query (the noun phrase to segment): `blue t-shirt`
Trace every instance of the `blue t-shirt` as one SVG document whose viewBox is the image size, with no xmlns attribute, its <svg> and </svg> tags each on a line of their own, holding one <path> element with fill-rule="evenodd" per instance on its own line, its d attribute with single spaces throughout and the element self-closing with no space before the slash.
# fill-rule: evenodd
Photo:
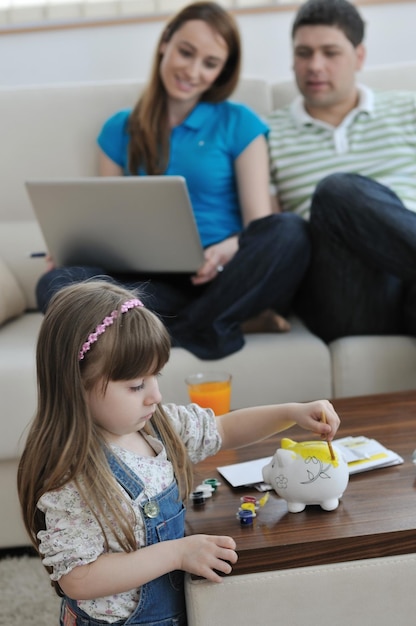
<svg viewBox="0 0 416 626">
<path fill-rule="evenodd" d="M 185 177 L 202 243 L 204 247 L 223 240 L 242 230 L 242 218 L 239 204 L 234 166 L 235 160 L 254 139 L 260 135 L 267 135 L 268 127 L 261 118 L 245 105 L 225 101 L 217 104 L 203 102 L 198 104 L 180 125 L 172 129 L 170 140 L 170 156 L 165 175 L 180 175 Z M 126 109 L 116 113 L 106 121 L 98 137 L 98 143 L 103 152 L 112 160 L 123 169 L 124 174 L 128 176 L 128 120 L 132 109 Z M 137 175 L 145 175 L 146 171 L 140 170 Z"/>
</svg>

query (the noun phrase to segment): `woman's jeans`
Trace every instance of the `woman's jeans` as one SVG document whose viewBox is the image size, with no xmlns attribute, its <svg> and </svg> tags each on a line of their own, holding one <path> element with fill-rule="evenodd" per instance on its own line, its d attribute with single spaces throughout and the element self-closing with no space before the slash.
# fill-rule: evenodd
<svg viewBox="0 0 416 626">
<path fill-rule="evenodd" d="M 311 330 L 325 341 L 329 342 L 343 336 L 355 335 L 416 334 L 416 214 L 407 209 L 396 195 L 385 186 L 360 175 L 339 173 L 328 176 L 319 183 L 314 194 L 311 205 L 310 232 L 312 247 L 311 263 L 300 291 L 296 306 L 297 311 Z"/>
<path fill-rule="evenodd" d="M 251 222 L 240 236 L 238 252 L 213 281 L 203 286 L 193 286 L 188 275 L 173 274 L 145 276 L 107 274 L 103 268 L 80 267 L 58 268 L 43 275 L 37 286 L 37 299 L 39 308 L 44 312 L 52 295 L 61 288 L 71 283 L 105 275 L 108 280 L 116 281 L 130 288 L 138 288 L 146 306 L 160 315 L 171 334 L 173 345 L 184 347 L 202 359 L 218 359 L 238 350 L 245 344 L 240 324 L 268 308 L 272 308 L 283 315 L 289 312 L 296 292 L 302 280 L 310 259 L 309 225 L 296 214 L 275 214 Z"/>
</svg>

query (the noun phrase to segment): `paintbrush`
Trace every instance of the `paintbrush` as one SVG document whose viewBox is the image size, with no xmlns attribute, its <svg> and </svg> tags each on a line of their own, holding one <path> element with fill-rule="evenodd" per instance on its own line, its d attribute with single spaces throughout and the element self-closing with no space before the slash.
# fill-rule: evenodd
<svg viewBox="0 0 416 626">
<path fill-rule="evenodd" d="M 327 439 L 327 443 L 329 451 L 331 458 L 331 460 L 335 461 L 336 459 L 335 453 L 334 453 L 331 442 L 328 440 Z M 326 424 L 327 422 L 326 415 L 324 411 L 322 411 L 321 420 L 322 422 Z"/>
</svg>

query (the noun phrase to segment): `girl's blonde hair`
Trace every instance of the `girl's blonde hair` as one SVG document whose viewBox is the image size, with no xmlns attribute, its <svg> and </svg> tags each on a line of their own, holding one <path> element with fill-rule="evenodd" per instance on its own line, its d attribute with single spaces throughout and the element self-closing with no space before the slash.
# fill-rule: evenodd
<svg viewBox="0 0 416 626">
<path fill-rule="evenodd" d="M 219 102 L 228 98 L 234 90 L 239 80 L 241 61 L 241 45 L 238 27 L 231 14 L 214 2 L 195 2 L 185 7 L 168 21 L 158 41 L 149 82 L 144 92 L 130 115 L 129 124 L 129 170 L 132 175 L 137 175 L 139 167 L 143 167 L 148 175 L 161 174 L 165 171 L 169 157 L 169 139 L 170 133 L 167 109 L 167 94 L 160 75 L 160 65 L 162 57 L 161 44 L 169 42 L 174 33 L 190 20 L 201 20 L 206 23 L 225 40 L 228 50 L 227 60 L 220 74 L 214 83 L 201 97 L 202 102 Z"/>
<path fill-rule="evenodd" d="M 137 549 L 134 533 L 134 515 L 128 500 L 127 507 L 106 459 L 106 445 L 91 417 L 87 401 L 87 392 L 97 386 L 104 393 L 109 381 L 130 380 L 158 373 L 168 361 L 170 350 L 170 339 L 164 326 L 157 316 L 143 307 L 134 308 L 118 316 L 92 346 L 81 361 L 78 357 L 81 348 L 89 336 L 103 320 L 137 294 L 109 282 L 93 280 L 64 288 L 52 299 L 41 326 L 37 347 L 38 406 L 19 465 L 18 476 L 18 489 L 24 522 L 33 544 L 37 548 L 37 533 L 45 527 L 44 516 L 36 506 L 43 493 L 58 489 L 73 480 L 102 528 L 107 548 L 108 544 L 102 520 L 109 515 L 117 524 L 112 529 L 122 549 L 129 552 Z M 191 464 L 184 445 L 172 426 L 162 408 L 160 404 L 146 428 L 148 433 L 159 436 L 165 444 L 183 499 L 189 495 L 192 478 Z"/>
</svg>

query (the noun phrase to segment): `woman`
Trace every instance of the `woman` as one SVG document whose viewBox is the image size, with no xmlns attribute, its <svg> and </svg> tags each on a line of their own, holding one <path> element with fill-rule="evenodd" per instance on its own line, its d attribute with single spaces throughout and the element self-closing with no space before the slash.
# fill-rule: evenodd
<svg viewBox="0 0 416 626">
<path fill-rule="evenodd" d="M 232 16 L 214 2 L 196 2 L 185 7 L 168 22 L 158 42 L 150 80 L 134 109 L 120 111 L 107 120 L 98 138 L 100 153 L 100 173 L 104 176 L 140 175 L 183 175 L 186 179 L 198 228 L 205 252 L 205 262 L 195 275 L 120 276 L 112 274 L 110 278 L 129 286 L 139 286 L 148 306 L 160 314 L 168 328 L 174 345 L 182 346 L 203 359 L 221 358 L 239 349 L 244 345 L 243 331 L 248 329 L 246 321 L 271 309 L 286 314 L 309 261 L 309 241 L 305 222 L 294 215 L 272 214 L 268 184 L 267 125 L 246 106 L 227 101 L 239 79 L 241 51 L 238 29 Z M 107 273 L 105 268 L 57 268 L 42 277 L 37 290 L 39 307 L 44 310 L 53 293 L 68 283 Z M 269 330 L 279 329 L 279 317 L 271 312 L 264 318 Z"/>
</svg>

